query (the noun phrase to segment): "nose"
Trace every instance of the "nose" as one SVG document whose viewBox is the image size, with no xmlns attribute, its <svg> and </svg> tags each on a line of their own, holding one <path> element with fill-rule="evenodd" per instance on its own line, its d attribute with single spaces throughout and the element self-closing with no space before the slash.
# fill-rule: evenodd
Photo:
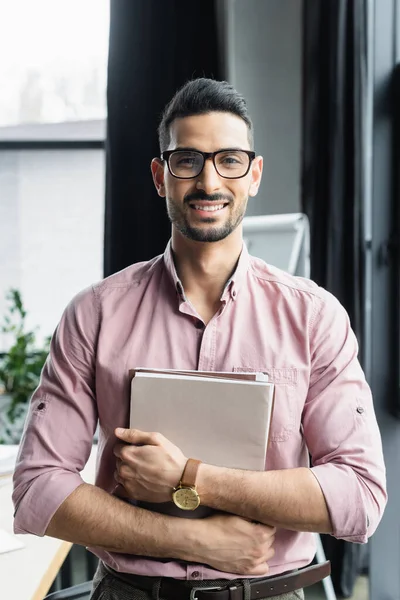
<svg viewBox="0 0 400 600">
<path fill-rule="evenodd" d="M 211 158 L 210 158 L 205 161 L 203 170 L 197 178 L 196 183 L 196 187 L 202 190 L 208 194 L 210 194 L 221 187 L 221 178 L 217 172 L 214 166 L 213 162 Z"/>
</svg>

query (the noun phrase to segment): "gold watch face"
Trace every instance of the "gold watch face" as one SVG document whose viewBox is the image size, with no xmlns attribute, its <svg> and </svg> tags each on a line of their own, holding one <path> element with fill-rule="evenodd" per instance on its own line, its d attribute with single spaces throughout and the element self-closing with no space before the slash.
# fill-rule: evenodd
<svg viewBox="0 0 400 600">
<path fill-rule="evenodd" d="M 195 510 L 200 504 L 200 500 L 199 496 L 194 488 L 179 488 L 173 492 L 173 500 L 176 505 L 179 508 L 183 510 Z"/>
</svg>

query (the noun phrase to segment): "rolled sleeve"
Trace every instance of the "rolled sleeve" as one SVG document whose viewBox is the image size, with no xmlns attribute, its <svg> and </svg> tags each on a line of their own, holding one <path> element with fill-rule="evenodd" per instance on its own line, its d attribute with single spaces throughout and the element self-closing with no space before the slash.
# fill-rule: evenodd
<svg viewBox="0 0 400 600">
<path fill-rule="evenodd" d="M 382 516 L 387 500 L 385 470 L 380 433 L 375 415 L 371 392 L 357 358 L 358 346 L 346 312 L 337 300 L 327 292 L 317 308 L 310 339 L 312 368 L 309 390 L 303 413 L 304 434 L 312 460 L 312 472 L 317 479 L 323 492 L 330 515 L 335 537 L 354 542 L 365 543 L 375 530 Z"/>
<path fill-rule="evenodd" d="M 52 339 L 49 355 L 42 372 L 40 383 L 32 397 L 20 446 L 14 477 L 13 503 L 15 508 L 14 529 L 15 533 L 30 533 L 43 536 L 52 517 L 62 503 L 83 481 L 80 474 L 89 457 L 97 421 L 97 410 L 94 391 L 95 381 L 95 350 L 98 331 L 99 315 L 94 291 L 91 287 L 75 297 L 66 309 Z"/>
</svg>

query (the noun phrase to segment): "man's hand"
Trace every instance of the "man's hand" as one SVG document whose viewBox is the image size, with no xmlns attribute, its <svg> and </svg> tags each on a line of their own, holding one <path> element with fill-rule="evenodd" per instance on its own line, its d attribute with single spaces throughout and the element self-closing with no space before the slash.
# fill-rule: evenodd
<svg viewBox="0 0 400 600">
<path fill-rule="evenodd" d="M 117 458 L 114 478 L 125 490 L 130 499 L 157 503 L 171 501 L 173 488 L 177 486 L 181 478 L 187 459 L 179 448 L 159 433 L 144 432 L 139 430 L 117 428 L 114 434 L 125 443 L 117 443 L 114 448 L 114 454 Z"/>
<path fill-rule="evenodd" d="M 205 563 L 221 571 L 261 577 L 267 575 L 269 570 L 268 562 L 274 555 L 274 546 L 276 528 L 266 525 L 252 522 L 244 518 L 224 513 L 219 513 L 197 521 L 196 526 L 200 528 L 200 534 L 193 550 L 194 554 L 188 558 L 194 562 Z"/>
</svg>

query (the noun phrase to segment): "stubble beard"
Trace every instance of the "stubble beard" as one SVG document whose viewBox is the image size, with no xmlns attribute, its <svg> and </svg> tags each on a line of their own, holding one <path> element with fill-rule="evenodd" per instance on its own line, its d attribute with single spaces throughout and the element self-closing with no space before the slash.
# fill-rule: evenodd
<svg viewBox="0 0 400 600">
<path fill-rule="evenodd" d="M 167 199 L 167 208 L 168 216 L 173 226 L 183 235 L 190 240 L 198 242 L 217 242 L 222 240 L 229 236 L 240 224 L 244 218 L 247 204 L 247 198 L 240 210 L 230 213 L 226 221 L 222 226 L 216 227 L 209 227 L 203 228 L 190 225 L 187 214 L 183 207 L 179 206 L 171 199 Z M 215 218 L 211 217 L 203 220 L 203 223 L 207 223 L 211 224 L 215 222 Z"/>
</svg>

